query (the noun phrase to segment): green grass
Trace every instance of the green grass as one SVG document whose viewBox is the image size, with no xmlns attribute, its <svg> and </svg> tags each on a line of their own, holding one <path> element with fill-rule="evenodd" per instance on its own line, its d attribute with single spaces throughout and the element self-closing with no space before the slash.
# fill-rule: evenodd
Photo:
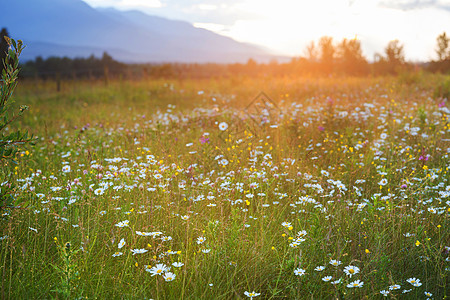
<svg viewBox="0 0 450 300">
<path fill-rule="evenodd" d="M 450 188 L 449 175 L 450 127 L 448 121 L 448 103 L 434 96 L 435 84 L 449 80 L 439 76 L 420 74 L 413 82 L 391 78 L 342 78 L 334 79 L 248 78 L 188 81 L 112 82 L 106 87 L 103 82 L 63 82 L 59 94 L 54 82 L 21 81 L 15 95 L 16 105 L 28 104 L 31 108 L 18 125 L 39 137 L 37 146 L 22 149 L 18 165 L 3 165 L 2 172 L 13 176 L 1 180 L 17 183 L 16 197 L 30 203 L 27 207 L 4 210 L 0 226 L 1 235 L 0 268 L 2 275 L 1 296 L 6 299 L 71 298 L 152 299 L 245 299 L 245 291 L 261 293 L 255 299 L 338 299 L 384 298 L 379 292 L 397 283 L 402 288 L 389 291 L 394 298 L 426 298 L 425 292 L 432 292 L 434 300 L 448 297 Z M 261 90 L 267 93 L 278 106 L 265 113 L 252 107 L 247 113 L 245 108 Z M 164 263 L 176 277 L 172 282 L 145 271 Z M 348 265 L 359 267 L 359 272 L 351 277 L 343 272 Z M 421 285 L 416 287 L 406 281 L 410 278 L 420 279 Z M 361 288 L 346 286 L 356 280 L 364 282 Z M 302 230 L 307 231 L 297 245 L 292 244 Z M 224 132 L 218 128 L 223 121 L 229 126 Z M 145 253 L 133 254 L 131 249 L 146 249 Z M 331 266 L 330 260 L 341 260 L 340 266 Z M 300 276 L 293 274 L 298 267 L 306 273 Z M 155 237 L 143 236 L 139 232 L 156 233 Z M 114 226 L 125 220 L 129 221 L 126 227 Z M 66 241 L 71 243 L 70 251 L 65 250 Z M 175 262 L 184 263 L 180 268 L 171 265 Z M 330 283 L 321 279 L 332 275 Z M 118 249 L 121 238 L 126 244 Z"/>
</svg>

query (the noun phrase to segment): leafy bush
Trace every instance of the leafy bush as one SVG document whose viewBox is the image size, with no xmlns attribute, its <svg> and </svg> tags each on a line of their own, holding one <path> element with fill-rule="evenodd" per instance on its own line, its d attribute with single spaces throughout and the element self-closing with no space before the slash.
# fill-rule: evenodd
<svg viewBox="0 0 450 300">
<path fill-rule="evenodd" d="M 10 131 L 7 129 L 10 124 L 23 114 L 28 108 L 27 106 L 20 106 L 17 114 L 9 115 L 8 112 L 13 102 L 11 98 L 16 87 L 19 71 L 19 57 L 24 47 L 22 40 L 16 41 L 7 37 L 4 37 L 9 46 L 7 54 L 3 62 L 4 67 L 2 71 L 0 85 L 1 83 L 0 92 L 0 163 L 2 167 L 1 173 L 0 200 L 0 205 L 1 209 L 14 205 L 14 196 L 13 198 L 14 185 L 8 180 L 11 176 L 11 171 L 8 167 L 9 163 L 17 164 L 15 158 L 19 150 L 18 146 L 33 141 L 33 137 L 28 135 L 28 133 L 17 130 Z"/>
<path fill-rule="evenodd" d="M 436 87 L 434 91 L 434 97 L 437 98 L 445 98 L 450 99 L 450 77 L 447 77 L 446 79 L 436 86 Z"/>
</svg>

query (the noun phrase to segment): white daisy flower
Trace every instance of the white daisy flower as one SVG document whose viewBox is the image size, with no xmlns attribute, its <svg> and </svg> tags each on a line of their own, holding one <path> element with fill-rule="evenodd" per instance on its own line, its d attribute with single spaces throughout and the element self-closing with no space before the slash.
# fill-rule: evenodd
<svg viewBox="0 0 450 300">
<path fill-rule="evenodd" d="M 298 268 L 294 270 L 294 274 L 297 276 L 303 276 L 305 274 L 305 270 L 300 268 Z"/>
<path fill-rule="evenodd" d="M 355 280 L 357 281 L 354 281 L 348 284 L 347 287 L 350 288 L 354 288 L 356 287 L 361 288 L 363 285 L 365 283 L 359 280 Z"/>
<path fill-rule="evenodd" d="M 146 269 L 147 272 L 151 273 L 151 276 L 160 275 L 161 275 L 166 272 L 170 271 L 170 267 L 169 267 L 164 264 L 155 264 L 157 265 L 149 269 Z"/>
<path fill-rule="evenodd" d="M 125 238 L 122 238 L 119 243 L 118 246 L 119 249 L 121 249 L 126 243 L 124 239 Z"/>
<path fill-rule="evenodd" d="M 330 264 L 334 266 L 338 266 L 342 264 L 342 262 L 337 260 L 332 260 L 331 259 Z"/>
<path fill-rule="evenodd" d="M 389 285 L 389 290 L 397 290 L 401 288 L 401 286 L 397 284 L 395 284 L 390 286 Z"/>
<path fill-rule="evenodd" d="M 228 126 L 229 125 L 225 122 L 221 122 L 219 125 L 219 129 L 222 131 L 223 131 L 227 130 Z"/>
<path fill-rule="evenodd" d="M 385 178 L 382 179 L 382 180 L 378 182 L 379 185 L 384 186 L 388 183 L 387 179 Z"/>
<path fill-rule="evenodd" d="M 255 291 L 251 292 L 245 291 L 244 294 L 251 299 L 254 297 L 256 297 L 260 295 L 260 293 L 256 293 Z"/>
<path fill-rule="evenodd" d="M 133 255 L 138 254 L 140 254 L 148 252 L 148 250 L 146 249 L 131 249 L 131 253 L 132 251 Z"/>
<path fill-rule="evenodd" d="M 418 287 L 422 285 L 422 282 L 421 284 L 420 279 L 413 278 L 409 278 L 408 280 L 407 278 L 407 282 L 416 287 Z"/>
<path fill-rule="evenodd" d="M 98 189 L 94 190 L 94 194 L 97 195 L 103 195 L 105 190 L 106 189 L 100 188 L 96 188 Z"/>
<path fill-rule="evenodd" d="M 129 222 L 129 220 L 125 220 L 120 222 L 116 224 L 115 225 L 115 226 L 120 227 L 124 227 L 128 226 Z"/>
<path fill-rule="evenodd" d="M 167 282 L 172 281 L 174 280 L 176 276 L 175 274 L 170 272 L 166 272 L 163 276 L 163 277 Z"/>
<path fill-rule="evenodd" d="M 176 262 L 172 263 L 173 268 L 174 267 L 178 267 L 176 268 L 181 267 L 184 265 L 182 262 L 181 262 Z"/>
<path fill-rule="evenodd" d="M 358 273 L 359 273 L 360 269 L 358 267 L 349 265 L 350 266 L 346 266 L 343 271 L 345 271 L 343 272 L 347 274 L 346 275 L 350 276 L 350 278 L 354 275 Z"/>
</svg>

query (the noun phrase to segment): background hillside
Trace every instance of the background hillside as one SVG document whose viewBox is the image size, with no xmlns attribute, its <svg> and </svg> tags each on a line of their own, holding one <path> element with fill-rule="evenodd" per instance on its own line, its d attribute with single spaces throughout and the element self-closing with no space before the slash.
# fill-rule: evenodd
<svg viewBox="0 0 450 300">
<path fill-rule="evenodd" d="M 47 57 L 52 56 L 85 57 L 93 54 L 98 57 L 105 51 L 118 60 L 129 63 L 152 62 L 216 62 L 221 63 L 244 62 L 251 58 L 260 61 L 268 61 L 274 58 L 269 51 L 257 46 L 238 42 L 230 38 L 219 35 L 204 29 L 196 28 L 187 22 L 170 20 L 150 15 L 137 11 L 119 11 L 111 8 L 107 9 L 94 9 L 81 0 L 17 0 L 13 1 L 5 0 L 0 0 L 0 5 L 2 9 L 2 19 L 0 23 L 0 27 L 6 27 L 13 37 L 23 39 L 27 46 L 23 54 L 23 60 L 33 59 L 37 56 Z"/>
</svg>

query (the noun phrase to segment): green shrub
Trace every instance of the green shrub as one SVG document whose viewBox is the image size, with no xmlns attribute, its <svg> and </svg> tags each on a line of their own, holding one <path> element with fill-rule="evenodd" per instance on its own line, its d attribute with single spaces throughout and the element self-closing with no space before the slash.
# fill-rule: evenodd
<svg viewBox="0 0 450 300">
<path fill-rule="evenodd" d="M 436 98 L 445 98 L 450 99 L 450 77 L 447 76 L 446 79 L 441 82 L 435 87 L 433 96 Z"/>
<path fill-rule="evenodd" d="M 19 111 L 15 114 L 10 115 L 8 112 L 13 102 L 11 98 L 16 87 L 19 71 L 19 57 L 24 47 L 21 40 L 16 41 L 5 36 L 5 38 L 9 46 L 7 54 L 3 62 L 4 67 L 2 71 L 0 85 L 1 83 L 0 92 L 0 160 L 1 168 L 0 205 L 1 209 L 14 205 L 15 201 L 13 196 L 14 186 L 10 179 L 12 174 L 11 170 L 8 165 L 12 164 L 17 164 L 15 158 L 19 150 L 18 146 L 33 141 L 33 137 L 29 136 L 27 132 L 22 132 L 19 130 L 8 130 L 8 126 L 19 117 L 29 108 L 26 106 L 20 106 Z"/>
</svg>

